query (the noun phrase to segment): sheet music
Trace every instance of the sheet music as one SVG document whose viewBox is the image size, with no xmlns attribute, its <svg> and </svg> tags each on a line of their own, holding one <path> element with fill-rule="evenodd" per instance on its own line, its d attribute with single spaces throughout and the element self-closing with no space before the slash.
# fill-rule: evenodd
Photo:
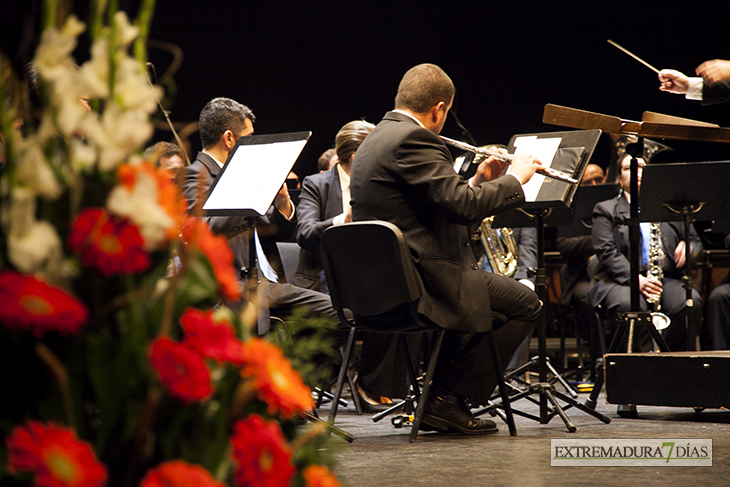
<svg viewBox="0 0 730 487">
<path fill-rule="evenodd" d="M 539 138 L 536 136 L 517 137 L 514 141 L 515 155 L 525 154 L 529 154 L 541 161 L 545 166 L 550 167 L 560 145 L 562 138 Z M 538 194 L 545 178 L 545 176 L 538 174 L 534 174 L 530 181 L 522 186 L 525 196 L 527 202 L 536 202 Z"/>
<path fill-rule="evenodd" d="M 306 139 L 262 144 L 256 144 L 239 146 L 225 168 L 224 176 L 218 180 L 214 190 L 210 195 L 203 206 L 203 210 L 234 209 L 253 209 L 260 215 L 264 215 L 273 201 L 272 195 L 276 195 L 291 169 L 294 162 L 307 142 Z"/>
</svg>

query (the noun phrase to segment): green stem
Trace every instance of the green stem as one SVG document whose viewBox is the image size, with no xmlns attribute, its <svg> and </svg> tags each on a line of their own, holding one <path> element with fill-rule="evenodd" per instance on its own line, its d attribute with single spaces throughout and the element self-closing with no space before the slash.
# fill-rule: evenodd
<svg viewBox="0 0 730 487">
<path fill-rule="evenodd" d="M 135 57 L 142 66 L 144 66 L 147 60 L 147 52 L 146 47 L 155 6 L 157 0 L 143 0 L 138 16 L 134 23 L 139 29 L 141 31 L 134 44 L 134 49 Z"/>
<path fill-rule="evenodd" d="M 89 31 L 92 42 L 100 37 L 103 26 L 102 20 L 103 18 L 103 13 L 106 6 L 107 0 L 92 0 L 90 8 L 90 26 Z"/>
<path fill-rule="evenodd" d="M 58 9 L 58 0 L 44 0 L 44 4 L 42 18 L 42 26 L 43 30 L 45 30 L 56 25 L 56 17 Z"/>
<path fill-rule="evenodd" d="M 8 177 L 10 187 L 14 187 L 16 182 L 16 159 L 15 146 L 13 136 L 14 115 L 16 112 L 14 108 L 5 103 L 0 103 L 0 131 L 3 135 L 3 146 L 6 165 L 5 171 Z M 6 91 L 6 86 L 12 75 L 12 70 L 8 61 L 0 54 L 0 100 L 9 100 L 9 95 Z M 17 106 L 17 96 L 15 96 L 16 102 L 13 106 Z"/>
</svg>

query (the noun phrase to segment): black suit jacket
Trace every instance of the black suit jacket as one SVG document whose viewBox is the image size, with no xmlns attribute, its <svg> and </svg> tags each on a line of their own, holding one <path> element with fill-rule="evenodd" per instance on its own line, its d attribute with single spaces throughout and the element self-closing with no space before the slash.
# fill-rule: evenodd
<svg viewBox="0 0 730 487">
<path fill-rule="evenodd" d="M 491 308 L 487 288 L 489 280 L 497 277 L 478 268 L 472 248 L 468 225 L 500 211 L 516 206 L 525 200 L 519 180 L 511 176 L 504 176 L 474 188 L 454 171 L 450 152 L 440 138 L 407 116 L 396 112 L 388 112 L 363 142 L 356 153 L 351 174 L 351 200 L 354 221 L 377 219 L 392 222 L 403 232 L 423 284 L 424 294 L 418 303 L 418 312 L 441 327 L 466 332 L 486 331 L 491 327 Z"/>
<path fill-rule="evenodd" d="M 711 84 L 703 84 L 703 98 L 701 103 L 704 105 L 716 104 L 730 100 L 730 83 L 730 80 L 721 81 Z"/>
<path fill-rule="evenodd" d="M 333 219 L 343 213 L 342 194 L 338 171 L 336 166 L 331 170 L 305 177 L 302 183 L 302 189 L 297 207 L 297 223 L 296 228 L 297 242 L 301 248 L 294 283 L 298 286 L 321 291 L 320 280 L 322 266 L 320 248 L 321 237 L 324 231 L 333 224 Z"/>
<path fill-rule="evenodd" d="M 218 176 L 221 169 L 214 159 L 203 152 L 199 152 L 194 162 L 179 172 L 177 177 L 181 179 L 183 194 L 188 198 L 188 211 L 192 213 L 198 201 L 202 205 L 206 198 L 214 181 Z M 277 273 L 280 282 L 286 282 L 276 244 L 277 239 L 284 240 L 294 233 L 296 222 L 287 220 L 272 204 L 265 216 L 257 218 L 256 226 L 261 244 L 268 261 Z M 246 217 L 204 217 L 215 234 L 221 234 L 226 236 L 234 256 L 234 264 L 239 274 L 243 267 L 248 267 L 248 240 L 246 230 Z"/>
<path fill-rule="evenodd" d="M 630 218 L 630 206 L 628 200 L 621 195 L 615 198 L 596 204 L 593 213 L 592 239 L 597 259 L 597 269 L 589 288 L 588 295 L 592 305 L 597 306 L 603 301 L 612 287 L 619 285 L 630 286 L 629 237 L 629 230 L 627 225 L 616 226 L 614 217 L 626 219 Z M 673 254 L 679 242 L 684 239 L 684 228 L 681 222 L 661 222 L 661 228 L 662 242 L 665 252 L 663 268 L 664 276 L 670 278 L 679 278 L 683 275 L 682 270 L 677 268 L 673 259 Z M 690 246 L 694 259 L 702 251 L 703 247 L 698 235 L 692 226 L 690 226 Z"/>
</svg>

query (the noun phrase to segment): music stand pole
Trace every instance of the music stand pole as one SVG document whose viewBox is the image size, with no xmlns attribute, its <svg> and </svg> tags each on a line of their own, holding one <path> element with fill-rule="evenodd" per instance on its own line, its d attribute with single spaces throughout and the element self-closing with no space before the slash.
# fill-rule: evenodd
<svg viewBox="0 0 730 487">
<path fill-rule="evenodd" d="M 643 156 L 644 142 L 643 137 L 638 137 L 638 142 L 626 145 L 626 152 L 631 156 L 630 163 L 630 215 L 629 220 L 617 224 L 629 225 L 630 303 L 631 312 L 623 313 L 626 319 L 618 320 L 618 325 L 606 353 L 617 353 L 622 341 L 623 335 L 627 334 L 627 353 L 633 353 L 633 340 L 637 324 L 645 326 L 662 351 L 669 351 L 668 346 L 654 326 L 649 312 L 641 312 L 639 281 L 640 266 L 639 262 L 641 238 L 639 219 L 639 210 L 638 159 Z M 604 384 L 603 368 L 605 364 L 601 363 L 596 373 L 596 380 L 592 391 L 589 397 L 585 402 L 585 406 L 592 410 L 596 407 L 597 399 Z M 626 325 L 629 330 L 623 330 Z"/>
</svg>

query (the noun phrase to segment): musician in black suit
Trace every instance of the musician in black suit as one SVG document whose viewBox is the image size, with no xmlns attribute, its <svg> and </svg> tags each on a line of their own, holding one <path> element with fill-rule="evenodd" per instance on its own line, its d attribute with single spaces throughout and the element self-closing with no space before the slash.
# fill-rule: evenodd
<svg viewBox="0 0 730 487">
<path fill-rule="evenodd" d="M 350 206 L 350 173 L 355 152 L 375 126 L 361 119 L 346 123 L 335 136 L 336 163 L 333 168 L 304 178 L 300 200 L 297 206 L 297 242 L 301 248 L 294 284 L 305 288 L 328 292 L 322 269 L 320 245 L 322 235 L 327 228 L 352 221 L 352 210 Z M 401 360 L 401 354 L 397 349 L 399 340 L 393 335 L 366 332 L 363 337 L 363 345 L 360 357 L 357 379 L 357 385 L 364 409 L 371 413 L 392 406 L 391 397 L 405 397 L 408 391 L 406 366 Z M 409 335 L 410 350 L 418 350 L 419 335 Z"/>
<path fill-rule="evenodd" d="M 289 316 L 296 307 L 305 306 L 311 313 L 327 316 L 337 321 L 337 316 L 327 295 L 286 283 L 276 244 L 277 239 L 285 239 L 295 231 L 295 209 L 284 183 L 265 216 L 257 218 L 256 228 L 263 254 L 258 254 L 261 283 L 271 313 L 281 318 Z M 192 164 L 180 171 L 178 178 L 182 178 L 183 192 L 188 199 L 190 212 L 194 214 L 197 205 L 201 205 L 239 138 L 253 134 L 255 117 L 249 108 L 229 98 L 215 98 L 206 104 L 200 114 L 199 128 L 203 149 Z M 249 266 L 249 240 L 247 236 L 247 220 L 243 217 L 205 217 L 214 233 L 225 235 L 234 255 L 234 264 L 239 274 Z M 264 316 L 259 321 L 259 334 L 268 332 L 268 317 Z M 268 272 L 270 267 L 275 273 Z"/>
<path fill-rule="evenodd" d="M 454 171 L 452 157 L 444 142 L 438 137 L 453 102 L 454 85 L 444 71 L 432 64 L 423 64 L 410 69 L 401 80 L 395 100 L 395 110 L 388 112 L 359 148 L 354 158 L 350 186 L 354 221 L 377 219 L 391 222 L 402 230 L 423 285 L 423 294 L 418 303 L 418 312 L 426 319 L 448 330 L 443 357 L 438 363 L 433 393 L 423 417 L 424 424 L 437 429 L 451 429 L 470 434 L 490 433 L 498 430 L 493 421 L 474 418 L 464 401 L 465 397 L 479 404 L 485 404 L 496 385 L 490 365 L 489 352 L 482 333 L 490 328 L 492 309 L 507 315 L 508 322 L 494 332 L 503 368 L 518 345 L 533 328 L 540 311 L 539 301 L 534 293 L 515 280 L 482 271 L 476 262 L 467 225 L 480 221 L 489 215 L 517 206 L 525 200 L 521 185 L 529 180 L 536 170 L 544 166 L 531 156 L 516 156 L 509 173 L 490 182 L 491 174 L 502 174 L 493 157 L 481 162 L 477 174 L 468 182 Z"/>
<path fill-rule="evenodd" d="M 592 238 L 597 260 L 593 279 L 588 290 L 588 296 L 593 307 L 602 306 L 612 318 L 618 312 L 631 312 L 630 293 L 630 274 L 629 251 L 629 229 L 627 225 L 615 223 L 630 218 L 630 196 L 628 192 L 630 175 L 630 155 L 622 160 L 620 182 L 623 191 L 616 197 L 597 204 L 593 212 Z M 664 278 L 660 281 L 646 273 L 647 263 L 642 264 L 642 272 L 639 276 L 640 306 L 642 311 L 648 310 L 646 296 L 661 294 L 660 311 L 670 317 L 671 325 L 661 333 L 671 350 L 694 350 L 696 338 L 701 320 L 701 300 L 698 292 L 693 288 L 692 295 L 695 304 L 691 309 L 690 330 L 685 328 L 685 290 L 682 284 L 683 267 L 686 256 L 683 224 L 676 222 L 662 222 L 660 226 L 662 247 L 664 254 L 662 269 Z M 702 251 L 702 244 L 694 228 L 690 226 L 690 246 L 694 257 Z M 644 333 L 635 342 L 644 352 L 651 344 L 648 335 Z M 643 162 L 640 158 L 637 182 L 641 183 Z M 648 238 L 642 237 L 642 246 Z"/>
</svg>

